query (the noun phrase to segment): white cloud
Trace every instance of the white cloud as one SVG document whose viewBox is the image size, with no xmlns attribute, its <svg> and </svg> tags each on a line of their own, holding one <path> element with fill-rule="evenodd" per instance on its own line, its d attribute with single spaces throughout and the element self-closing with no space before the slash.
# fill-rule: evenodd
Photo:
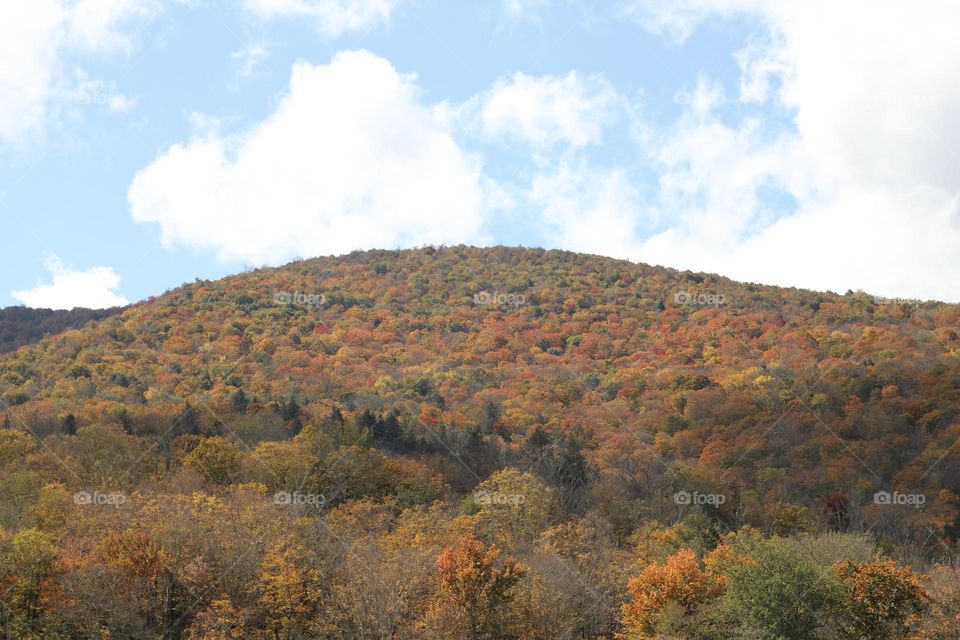
<svg viewBox="0 0 960 640">
<path fill-rule="evenodd" d="M 761 189 L 785 191 L 803 197 L 811 192 L 813 177 L 806 172 L 807 164 L 795 137 L 788 133 L 768 134 L 759 118 L 746 118 L 736 125 L 725 124 L 712 111 L 722 100 L 709 83 L 701 79 L 688 110 L 673 127 L 647 142 L 659 180 L 657 193 L 660 222 L 671 221 L 673 236 L 680 230 L 685 235 L 695 234 L 709 240 L 712 246 L 723 251 L 725 246 L 739 242 L 745 233 L 755 231 L 771 223 L 774 211 L 765 210 L 759 193 Z M 678 252 L 672 261 L 691 258 L 683 252 Z M 696 255 L 701 259 L 707 254 L 697 251 Z"/>
<path fill-rule="evenodd" d="M 129 31 L 132 22 L 152 19 L 160 12 L 163 6 L 161 0 L 76 0 L 66 5 L 65 21 L 67 44 L 81 50 L 101 52 L 118 51 L 129 51 L 133 45 Z"/>
<path fill-rule="evenodd" d="M 34 288 L 27 290 L 10 292 L 13 298 L 31 308 L 71 309 L 76 307 L 103 308 L 128 305 L 129 301 L 116 292 L 121 278 L 109 267 L 93 267 L 86 270 L 76 270 L 65 267 L 60 259 L 51 255 L 46 261 L 46 267 L 52 276 L 52 283 L 38 282 Z"/>
<path fill-rule="evenodd" d="M 0 3 L 0 60 L 17 62 L 0 64 L 0 139 L 12 139 L 37 129 L 42 121 L 58 64 L 56 42 L 62 38 L 64 11 L 60 5 L 52 0 L 38 0 L 30 3 Z"/>
<path fill-rule="evenodd" d="M 238 63 L 238 73 L 241 78 L 248 78 L 252 76 L 256 68 L 262 60 L 269 56 L 269 52 L 264 44 L 260 43 L 250 43 L 243 49 L 231 53 L 231 59 Z"/>
<path fill-rule="evenodd" d="M 763 103 L 770 98 L 772 85 L 775 79 L 790 71 L 790 63 L 786 56 L 786 49 L 779 33 L 774 31 L 762 36 L 754 36 L 749 39 L 745 48 L 735 54 L 741 70 L 740 87 L 740 99 L 748 103 Z"/>
<path fill-rule="evenodd" d="M 535 77 L 520 73 L 497 81 L 491 89 L 471 101 L 478 110 L 477 119 L 484 135 L 496 139 L 520 139 L 539 146 L 550 145 L 560 142 L 576 147 L 599 142 L 602 136 L 604 125 L 610 121 L 619 98 L 606 81 L 597 76 L 583 77 L 572 71 L 565 76 L 547 76 Z"/>
<path fill-rule="evenodd" d="M 366 53 L 339 54 L 329 66 L 296 65 L 289 94 L 263 123 L 229 137 L 204 126 L 193 140 L 170 148 L 137 176 L 128 194 L 135 219 L 159 224 L 164 242 L 216 251 L 222 258 L 259 262 L 366 247 L 462 241 L 477 243 L 495 193 L 511 195 L 521 209 L 535 211 L 544 239 L 567 248 L 723 273 L 740 279 L 823 289 L 865 288 L 879 294 L 960 300 L 960 175 L 956 172 L 960 125 L 953 115 L 960 106 L 960 44 L 951 34 L 960 10 L 946 3 L 920 13 L 893 2 L 786 3 L 763 0 L 680 0 L 673 2 L 630 2 L 630 12 L 647 26 L 681 41 L 707 20 L 745 14 L 757 28 L 736 56 L 741 72 L 738 95 L 725 95 L 720 84 L 701 76 L 682 116 L 666 130 L 633 121 L 658 181 L 651 193 L 640 192 L 623 169 L 602 168 L 590 161 L 610 139 L 604 132 L 632 107 L 602 77 L 577 74 L 535 77 L 520 73 L 504 78 L 461 105 L 423 105 L 412 77 L 400 75 L 386 61 Z M 458 128 L 525 155 L 532 149 L 534 177 L 495 186 L 483 176 L 478 162 L 460 149 L 451 133 Z M 310 2 L 249 0 L 262 15 L 327 16 Z M 321 29 L 333 33 L 386 21 L 395 2 L 362 18 L 329 19 Z M 337 12 L 346 6 L 332 2 L 324 11 Z M 651 226 L 661 231 L 640 241 Z M 535 5 L 519 2 L 520 13 Z"/>
<path fill-rule="evenodd" d="M 328 36 L 334 37 L 350 31 L 360 31 L 382 24 L 388 24 L 391 16 L 403 0 L 245 0 L 247 10 L 262 18 L 285 17 L 303 17 L 312 19 L 318 31 Z"/>
<path fill-rule="evenodd" d="M 816 2 L 790 3 L 762 0 L 683 0 L 679 2 L 634 2 L 630 6 L 645 25 L 682 41 L 703 21 L 740 13 L 756 20 L 767 33 L 752 39 L 736 57 L 741 65 L 740 103 L 727 111 L 715 104 L 695 115 L 687 114 L 664 136 L 654 140 L 650 150 L 662 174 L 658 208 L 674 222 L 642 246 L 644 260 L 720 272 L 741 279 L 837 290 L 863 288 L 878 294 L 960 300 L 960 174 L 956 170 L 960 145 L 960 83 L 960 40 L 956 36 L 960 5 L 950 2 L 930 2 L 921 10 L 899 2 Z M 797 209 L 788 216 L 764 210 L 759 191 L 772 188 L 793 197 Z M 766 118 L 777 112 L 788 115 L 793 125 L 773 136 Z M 744 104 L 759 105 L 749 117 L 737 116 Z"/>
<path fill-rule="evenodd" d="M 538 20 L 540 11 L 549 6 L 553 0 L 502 0 L 502 9 L 507 19 L 512 20 L 529 19 Z"/>
<path fill-rule="evenodd" d="M 0 65 L 0 141 L 19 141 L 22 137 L 41 134 L 43 126 L 59 103 L 76 97 L 77 89 L 65 75 L 64 56 L 75 51 L 99 53 L 130 49 L 131 41 L 127 32 L 132 22 L 153 17 L 161 6 L 157 0 L 31 0 L 27 2 L 0 2 L 0 57 L 5 63 Z M 116 95 L 107 105 L 121 110 L 128 105 Z"/>
<path fill-rule="evenodd" d="M 624 124 L 629 105 L 601 74 L 584 75 L 572 71 L 564 75 L 533 76 L 522 73 L 501 77 L 488 89 L 457 105 L 441 104 L 434 110 L 438 118 L 471 138 L 497 143 L 500 147 L 492 152 L 494 157 L 516 159 L 529 168 L 487 187 L 488 203 L 498 194 L 497 208 L 508 213 L 505 223 L 516 229 L 524 229 L 549 246 L 626 258 L 636 257 L 635 233 L 638 215 L 642 214 L 638 193 L 625 171 L 617 167 L 606 168 L 590 163 L 591 152 L 601 149 L 606 131 L 615 124 Z"/>
<path fill-rule="evenodd" d="M 738 13 L 758 12 L 779 0 L 626 0 L 622 5 L 622 12 L 638 21 L 646 30 L 668 37 L 677 44 L 681 44 L 687 40 L 702 23 L 715 16 L 725 18 Z"/>
<path fill-rule="evenodd" d="M 562 163 L 557 169 L 539 175 L 535 178 L 527 196 L 528 202 L 537 213 L 543 227 L 541 231 L 554 247 L 627 259 L 637 259 L 636 226 L 643 211 L 638 194 L 623 171 L 616 169 L 602 169 L 579 164 Z"/>
<path fill-rule="evenodd" d="M 293 256 L 338 253 L 361 248 L 482 241 L 481 229 L 486 199 L 480 164 L 461 150 L 433 109 L 420 103 L 414 77 L 398 73 L 389 62 L 365 51 L 338 53 L 330 64 L 315 66 L 303 62 L 294 65 L 289 91 L 266 120 L 246 131 L 226 137 L 213 133 L 171 147 L 135 176 L 128 195 L 134 220 L 159 224 L 163 242 L 168 246 L 182 244 L 216 252 L 221 259 L 273 264 Z"/>
</svg>

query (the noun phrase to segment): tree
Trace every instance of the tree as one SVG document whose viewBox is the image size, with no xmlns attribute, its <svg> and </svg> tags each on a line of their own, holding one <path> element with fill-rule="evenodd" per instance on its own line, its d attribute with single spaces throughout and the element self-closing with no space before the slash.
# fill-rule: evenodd
<svg viewBox="0 0 960 640">
<path fill-rule="evenodd" d="M 642 637 L 652 637 L 666 607 L 671 604 L 678 606 L 683 614 L 691 615 L 703 604 L 719 595 L 723 589 L 723 581 L 703 571 L 693 551 L 689 549 L 680 549 L 662 564 L 656 563 L 648 565 L 640 576 L 629 581 L 628 588 L 631 600 L 623 606 L 622 617 L 624 625 Z"/>
<path fill-rule="evenodd" d="M 429 577 L 432 572 L 431 553 L 412 544 L 399 544 L 392 537 L 373 530 L 365 529 L 356 536 L 349 534 L 338 539 L 337 551 L 342 552 L 339 562 L 335 562 L 332 575 L 325 576 L 330 595 L 329 620 L 332 630 L 363 629 L 363 637 L 385 639 L 409 637 L 408 626 L 412 624 L 416 613 L 423 608 L 425 597 L 429 592 Z"/>
<path fill-rule="evenodd" d="M 246 622 L 244 612 L 237 609 L 226 595 L 212 601 L 208 608 L 198 614 L 186 632 L 186 640 L 243 640 L 249 636 L 245 630 Z"/>
<path fill-rule="evenodd" d="M 355 445 L 342 447 L 327 455 L 324 461 L 326 484 L 323 490 L 328 501 L 340 501 L 346 499 L 355 499 L 371 496 L 381 498 L 388 494 L 392 483 L 391 471 L 387 466 L 388 459 L 380 451 Z"/>
<path fill-rule="evenodd" d="M 920 577 L 907 567 L 899 567 L 891 560 L 878 559 L 870 562 L 855 562 L 847 560 L 835 564 L 833 568 L 842 586 L 839 609 L 843 618 L 841 628 L 846 637 L 855 640 L 866 638 L 877 640 L 902 638 L 909 622 L 927 606 L 927 600 Z"/>
<path fill-rule="evenodd" d="M 836 531 L 842 531 L 848 529 L 850 525 L 849 505 L 849 501 L 845 493 L 838 491 L 829 496 L 823 508 L 823 514 L 830 528 Z"/>
<path fill-rule="evenodd" d="M 34 451 L 37 447 L 36 440 L 31 436 L 21 431 L 10 429 L 0 430 L 0 466 L 23 459 L 28 454 Z"/>
<path fill-rule="evenodd" d="M 426 505 L 442 498 L 444 490 L 442 478 L 425 465 L 414 460 L 402 458 L 398 459 L 388 459 L 385 466 L 393 477 L 393 489 L 399 508 L 406 508 L 420 504 Z"/>
<path fill-rule="evenodd" d="M 281 418 L 285 421 L 296 421 L 300 418 L 302 411 L 300 406 L 295 399 L 291 397 L 287 402 L 280 405 L 279 410 Z"/>
<path fill-rule="evenodd" d="M 73 413 L 67 413 L 62 417 L 61 426 L 63 434 L 72 436 L 77 434 L 77 422 Z"/>
<path fill-rule="evenodd" d="M 815 564 L 792 540 L 777 538 L 764 539 L 751 529 L 729 535 L 727 540 L 705 558 L 706 570 L 725 580 L 726 588 L 718 604 L 730 612 L 748 637 L 781 638 L 785 640 L 813 640 L 817 638 L 818 630 L 825 625 L 829 616 L 834 594 L 832 574 L 829 569 Z"/>
<path fill-rule="evenodd" d="M 244 477 L 248 480 L 256 481 L 266 486 L 271 493 L 280 490 L 291 492 L 298 491 L 305 493 L 318 493 L 323 489 L 319 469 L 319 459 L 299 441 L 287 441 L 277 442 L 270 441 L 261 443 L 244 460 Z"/>
<path fill-rule="evenodd" d="M 437 565 L 442 593 L 437 606 L 444 606 L 444 602 L 452 602 L 464 618 L 471 640 L 490 637 L 496 628 L 501 606 L 510 602 L 513 597 L 511 591 L 527 570 L 510 556 L 500 561 L 500 549 L 495 545 L 487 546 L 475 539 L 462 538 L 454 546 L 448 547 L 437 557 Z"/>
<path fill-rule="evenodd" d="M 319 588 L 315 572 L 308 568 L 303 560 L 306 556 L 306 550 L 300 545 L 288 540 L 280 540 L 270 547 L 260 569 L 256 588 L 258 595 L 258 603 L 266 620 L 266 625 L 275 638 L 307 637 L 308 626 L 319 598 Z"/>
<path fill-rule="evenodd" d="M 5 579 L 4 591 L 0 603 L 4 620 L 15 633 L 10 637 L 38 637 L 33 635 L 40 627 L 39 619 L 43 611 L 43 584 L 49 578 L 53 563 L 59 551 L 50 535 L 36 529 L 22 529 L 16 533 L 9 542 L 9 547 L 2 558 L 2 566 Z"/>
<path fill-rule="evenodd" d="M 460 459 L 469 461 L 469 468 L 473 471 L 469 476 L 484 478 L 500 466 L 498 452 L 495 442 L 489 437 L 483 434 L 479 425 L 474 425 L 468 429 L 465 441 L 459 455 Z"/>
<path fill-rule="evenodd" d="M 74 468 L 83 481 L 94 487 L 119 488 L 118 484 L 132 483 L 147 477 L 155 471 L 158 461 L 152 448 L 145 447 L 141 439 L 127 435 L 118 424 L 95 423 L 78 428 L 76 438 L 67 438 L 58 443 L 59 455 Z"/>
<path fill-rule="evenodd" d="M 551 441 L 548 434 L 538 424 L 527 438 L 525 442 L 526 447 L 535 451 L 544 447 L 549 444 Z"/>
<path fill-rule="evenodd" d="M 536 467 L 539 475 L 558 489 L 558 497 L 559 505 L 563 513 L 576 513 L 582 510 L 588 487 L 594 476 L 582 451 L 581 444 L 571 437 L 561 446 L 554 445 L 542 448 Z"/>
<path fill-rule="evenodd" d="M 925 585 L 928 596 L 928 608 L 924 613 L 915 634 L 917 638 L 922 638 L 926 640 L 954 640 L 960 636 L 960 570 L 955 566 L 939 564 L 932 568 L 929 579 Z"/>
<path fill-rule="evenodd" d="M 483 406 L 483 414 L 479 425 L 482 433 L 489 434 L 493 431 L 500 417 L 500 407 L 495 403 L 489 400 L 486 400 Z"/>
<path fill-rule="evenodd" d="M 122 429 L 125 434 L 129 435 L 133 435 L 133 425 L 129 413 L 125 407 L 121 407 L 116 414 L 116 418 Z"/>
<path fill-rule="evenodd" d="M 221 436 L 211 436 L 203 439 L 184 460 L 184 467 L 196 470 L 207 480 L 216 484 L 228 484 L 235 478 L 239 470 L 242 453 L 237 445 Z"/>
<path fill-rule="evenodd" d="M 198 410 L 187 402 L 181 412 L 174 421 L 174 432 L 179 435 L 185 434 L 196 435 L 200 434 L 200 418 Z"/>
<path fill-rule="evenodd" d="M 555 499 L 553 490 L 531 474 L 521 472 L 511 467 L 497 472 L 478 485 L 469 499 L 471 504 L 477 511 L 476 515 L 480 534 L 490 540 L 510 546 L 530 542 L 536 539 L 549 523 L 551 514 L 555 508 Z"/>
<path fill-rule="evenodd" d="M 95 555 L 99 560 L 98 564 L 116 570 L 117 576 L 117 591 L 125 601 L 125 605 L 143 618 L 149 628 L 159 628 L 163 638 L 182 631 L 183 617 L 180 613 L 181 601 L 191 597 L 178 583 L 171 569 L 172 559 L 150 533 L 141 529 L 128 529 L 120 532 L 105 532 L 95 548 Z"/>
<path fill-rule="evenodd" d="M 382 442 L 388 446 L 395 444 L 402 437 L 402 431 L 400 423 L 396 413 L 391 412 L 386 415 L 375 419 L 372 425 L 372 434 L 375 441 Z"/>
<path fill-rule="evenodd" d="M 243 413 L 248 409 L 249 401 L 243 389 L 237 389 L 231 396 L 231 409 L 236 413 Z"/>
</svg>

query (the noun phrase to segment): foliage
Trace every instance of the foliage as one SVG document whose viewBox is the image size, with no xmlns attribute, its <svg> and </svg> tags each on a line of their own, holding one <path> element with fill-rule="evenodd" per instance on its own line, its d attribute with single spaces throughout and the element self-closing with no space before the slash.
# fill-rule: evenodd
<svg viewBox="0 0 960 640">
<path fill-rule="evenodd" d="M 23 307 L 0 308 L 0 353 L 13 351 L 22 346 L 35 342 L 44 336 L 56 334 L 70 328 L 80 328 L 92 321 L 100 320 L 120 313 L 123 308 L 93 309 L 75 308 L 71 310 L 36 309 Z"/>
<path fill-rule="evenodd" d="M 624 606 L 623 615 L 624 624 L 642 637 L 652 637 L 660 618 L 668 604 L 675 605 L 685 615 L 693 615 L 703 603 L 718 596 L 724 589 L 726 581 L 707 574 L 702 570 L 694 553 L 688 549 L 681 549 L 662 564 L 655 563 L 647 566 L 639 577 L 631 579 L 628 585 L 631 601 Z"/>
<path fill-rule="evenodd" d="M 960 536 L 960 308 L 942 304 L 880 304 L 862 291 L 843 295 L 762 286 L 593 256 L 529 249 L 451 247 L 354 253 L 194 283 L 37 340 L 32 328 L 20 349 L 0 356 L 0 627 L 14 638 L 463 638 L 587 639 L 642 636 L 669 638 L 955 638 L 960 631 L 956 567 L 949 562 Z M 278 292 L 323 293 L 322 305 L 279 304 Z M 724 304 L 708 306 L 677 302 L 677 293 L 723 295 Z M 483 291 L 523 295 L 520 305 L 484 304 Z M 914 496 L 914 505 L 877 501 L 877 492 Z"/>
<path fill-rule="evenodd" d="M 920 577 L 908 568 L 897 566 L 891 559 L 858 563 L 847 560 L 835 564 L 834 570 L 838 577 L 843 591 L 842 608 L 849 620 L 843 627 L 846 635 L 853 640 L 895 638 L 902 638 L 908 622 L 926 607 L 926 597 Z"/>
<path fill-rule="evenodd" d="M 218 436 L 202 439 L 184 460 L 183 464 L 185 468 L 194 469 L 203 475 L 207 480 L 216 484 L 226 484 L 235 478 L 239 470 L 242 454 L 239 447 L 225 438 Z"/>
<path fill-rule="evenodd" d="M 495 544 L 488 547 L 478 540 L 470 539 L 461 539 L 453 546 L 446 548 L 437 558 L 438 573 L 441 589 L 463 616 L 470 638 L 490 637 L 498 627 L 497 621 L 502 616 L 501 607 L 510 602 L 513 596 L 511 591 L 527 570 L 512 557 L 500 558 L 500 551 Z"/>
</svg>

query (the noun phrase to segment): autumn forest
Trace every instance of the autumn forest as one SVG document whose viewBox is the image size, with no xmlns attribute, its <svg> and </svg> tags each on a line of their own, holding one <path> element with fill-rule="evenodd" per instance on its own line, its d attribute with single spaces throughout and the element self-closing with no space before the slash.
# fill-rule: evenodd
<svg viewBox="0 0 960 640">
<path fill-rule="evenodd" d="M 960 635 L 960 306 L 880 298 L 861 291 L 839 294 L 738 283 L 721 277 L 561 251 L 457 246 L 354 253 L 256 269 L 217 281 L 199 280 L 119 310 L 69 316 L 7 311 L 2 324 L 8 351 L 0 357 L 0 634 L 10 639 L 441 639 L 948 640 Z"/>
</svg>

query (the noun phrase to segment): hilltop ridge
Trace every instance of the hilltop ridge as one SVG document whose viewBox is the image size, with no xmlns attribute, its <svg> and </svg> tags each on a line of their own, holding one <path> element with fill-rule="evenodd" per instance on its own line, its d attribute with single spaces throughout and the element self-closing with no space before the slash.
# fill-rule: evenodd
<svg viewBox="0 0 960 640">
<path fill-rule="evenodd" d="M 767 606 L 772 627 L 801 608 L 826 638 L 848 623 L 848 606 L 819 597 L 823 589 L 890 577 L 904 588 L 903 612 L 925 608 L 920 575 L 930 570 L 943 594 L 922 624 L 949 627 L 957 574 L 948 561 L 960 538 L 960 308 L 942 303 L 892 304 L 861 293 L 833 294 L 738 283 L 725 278 L 566 252 L 524 249 L 451 247 L 369 252 L 300 261 L 185 286 L 0 356 L 0 550 L 7 583 L 36 587 L 14 603 L 18 624 L 42 626 L 58 637 L 106 623 L 117 637 L 199 637 L 230 627 L 234 637 L 274 637 L 277 614 L 305 637 L 356 637 L 343 631 L 382 623 L 377 603 L 399 598 L 391 624 L 404 637 L 470 637 L 448 631 L 471 604 L 450 608 L 450 585 L 478 563 L 508 580 L 488 619 L 523 638 L 617 637 L 622 629 L 674 623 L 727 638 Z M 669 606 L 650 614 L 643 603 L 673 573 L 722 586 L 697 594 L 698 613 L 674 620 Z M 89 601 L 111 613 L 91 623 Z M 790 562 L 783 575 L 765 570 L 767 562 Z M 758 584 L 777 596 L 750 596 Z M 528 620 L 556 620 L 566 631 Z M 887 606 L 881 591 L 868 606 Z"/>
<path fill-rule="evenodd" d="M 738 283 L 715 275 L 692 273 L 567 252 L 530 249 L 455 247 L 366 252 L 307 260 L 183 286 L 87 327 L 52 336 L 0 359 L 0 393 L 12 412 L 42 435 L 56 430 L 55 414 L 72 413 L 81 424 L 115 420 L 122 407 L 135 433 L 151 433 L 155 414 L 179 414 L 185 403 L 208 406 L 220 419 L 203 412 L 203 421 L 230 423 L 234 397 L 241 393 L 255 412 L 292 402 L 305 408 L 339 406 L 348 411 L 397 412 L 412 431 L 424 423 L 461 431 L 476 423 L 487 404 L 498 407 L 493 432 L 506 443 L 523 441 L 537 428 L 583 440 L 595 457 L 628 434 L 643 444 L 634 452 L 716 467 L 749 483 L 757 468 L 775 465 L 821 493 L 829 493 L 820 465 L 854 463 L 829 485 L 852 485 L 872 475 L 855 458 L 867 459 L 888 484 L 907 471 L 897 461 L 923 458 L 946 446 L 955 427 L 958 370 L 957 306 L 932 303 L 917 305 L 878 304 L 865 293 L 842 295 Z M 881 430 L 892 437 L 906 428 L 913 432 L 890 458 L 870 416 L 879 413 L 890 423 Z M 793 456 L 753 440 L 779 418 L 777 436 L 792 447 Z M 847 452 L 821 422 L 847 437 Z M 790 403 L 800 403 L 802 410 L 780 418 Z"/>
</svg>

